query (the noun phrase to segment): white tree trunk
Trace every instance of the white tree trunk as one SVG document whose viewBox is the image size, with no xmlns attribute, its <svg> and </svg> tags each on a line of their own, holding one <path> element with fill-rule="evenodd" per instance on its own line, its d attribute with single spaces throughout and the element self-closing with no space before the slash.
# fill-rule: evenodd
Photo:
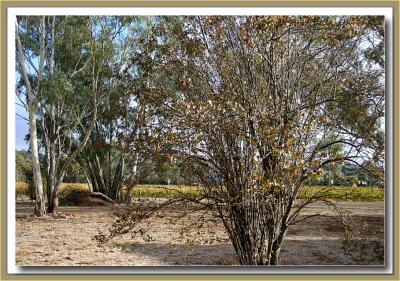
<svg viewBox="0 0 400 281">
<path fill-rule="evenodd" d="M 36 116 L 35 115 L 37 107 L 37 102 L 33 96 L 31 84 L 28 75 L 25 64 L 26 61 L 18 31 L 18 26 L 16 27 L 17 53 L 19 61 L 19 68 L 25 84 L 26 90 L 27 109 L 29 116 L 30 149 L 32 154 L 33 170 L 34 181 L 36 201 L 35 206 L 35 213 L 37 216 L 41 216 L 45 214 L 45 203 L 43 191 L 43 186 L 40 166 L 37 136 Z M 38 79 L 42 77 L 41 71 L 43 70 L 42 61 L 40 61 L 39 66 L 39 72 Z M 44 51 L 42 47 L 40 51 Z M 39 80 L 37 84 L 39 85 Z"/>
<path fill-rule="evenodd" d="M 34 180 L 35 190 L 36 201 L 35 206 L 35 213 L 37 216 L 41 216 L 45 214 L 45 203 L 43 191 L 43 187 L 41 174 L 39 156 L 37 138 L 37 129 L 36 124 L 35 113 L 30 106 L 29 111 L 29 118 L 30 140 L 30 146 L 32 155 L 33 169 Z"/>
</svg>

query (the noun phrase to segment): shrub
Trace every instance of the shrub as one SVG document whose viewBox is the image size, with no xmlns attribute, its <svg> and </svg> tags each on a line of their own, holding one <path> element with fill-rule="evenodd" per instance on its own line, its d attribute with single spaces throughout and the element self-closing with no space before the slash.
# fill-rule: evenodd
<svg viewBox="0 0 400 281">
<path fill-rule="evenodd" d="M 32 188 L 32 185 L 25 182 L 16 182 L 16 193 L 17 195 L 21 195 L 30 196 Z"/>
<path fill-rule="evenodd" d="M 82 198 L 89 193 L 89 190 L 86 184 L 72 183 L 64 183 L 66 184 L 62 184 L 59 190 L 59 204 L 62 205 L 78 205 L 81 201 Z"/>
</svg>

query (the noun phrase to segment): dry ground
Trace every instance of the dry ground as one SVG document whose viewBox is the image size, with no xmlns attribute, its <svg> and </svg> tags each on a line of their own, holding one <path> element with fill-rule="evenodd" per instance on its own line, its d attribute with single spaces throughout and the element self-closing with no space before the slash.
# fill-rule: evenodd
<svg viewBox="0 0 400 281">
<path fill-rule="evenodd" d="M 51 265 L 100 265 L 234 265 L 238 264 L 234 250 L 221 224 L 195 229 L 182 236 L 182 225 L 198 220 L 195 214 L 183 219 L 177 224 L 168 223 L 170 217 L 179 215 L 182 211 L 175 209 L 170 211 L 168 215 L 154 217 L 149 236 L 132 237 L 128 235 L 118 238 L 102 246 L 98 246 L 91 238 L 101 230 L 105 230 L 112 221 L 111 213 L 113 206 L 93 207 L 60 207 L 61 215 L 57 218 L 50 217 L 38 218 L 32 217 L 33 206 L 30 202 L 17 202 L 16 223 L 16 262 L 18 266 Z M 315 204 L 306 209 L 303 216 L 319 213 L 325 213 L 323 217 L 314 217 L 293 226 L 287 235 L 281 255 L 280 265 L 383 265 L 384 213 L 384 205 L 383 201 L 373 202 L 352 202 L 346 201 L 338 204 L 349 212 L 358 223 L 364 226 L 361 242 L 347 254 L 343 248 L 342 229 L 335 220 L 332 212 L 322 205 Z"/>
</svg>

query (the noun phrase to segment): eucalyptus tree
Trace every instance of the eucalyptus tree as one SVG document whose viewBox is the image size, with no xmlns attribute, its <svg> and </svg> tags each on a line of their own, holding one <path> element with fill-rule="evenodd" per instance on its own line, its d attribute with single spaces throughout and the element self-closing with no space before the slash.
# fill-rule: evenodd
<svg viewBox="0 0 400 281">
<path fill-rule="evenodd" d="M 30 135 L 31 143 L 37 141 L 40 136 L 40 143 L 43 147 L 45 156 L 47 189 L 47 213 L 57 212 L 58 200 L 58 189 L 68 169 L 78 156 L 85 146 L 94 127 L 97 115 L 98 94 L 104 69 L 110 59 L 106 47 L 107 39 L 102 37 L 103 27 L 99 26 L 92 17 L 66 17 L 44 16 L 22 18 L 18 23 L 18 30 L 24 31 L 23 42 L 17 33 L 17 44 L 22 53 L 26 52 L 24 58 L 30 57 L 27 63 L 30 68 L 27 72 L 28 80 L 24 80 L 24 87 L 18 87 L 22 91 L 29 88 L 27 83 L 30 76 L 37 88 L 35 92 L 35 104 L 26 107 L 32 115 L 32 121 L 38 124 L 38 132 L 31 130 Z M 42 202 L 40 215 L 44 214 L 43 189 L 41 195 L 37 197 L 37 202 Z M 36 67 L 39 74 L 35 75 Z M 26 99 L 28 105 L 30 100 Z"/>
<path fill-rule="evenodd" d="M 75 160 L 81 161 L 87 150 L 94 149 L 98 143 L 99 127 L 114 123 L 114 118 L 119 115 L 112 112 L 119 112 L 115 106 L 121 91 L 121 83 L 116 77 L 121 66 L 119 58 L 122 51 L 118 51 L 121 45 L 121 35 L 125 26 L 125 20 L 120 17 L 85 17 L 69 17 L 63 18 L 59 29 L 60 33 L 56 42 L 56 65 L 58 72 L 49 78 L 45 103 L 47 107 L 42 115 L 42 127 L 46 151 L 50 151 L 48 155 L 49 171 L 48 176 L 49 212 L 55 212 L 58 204 L 58 189 L 69 166 Z M 112 132 L 109 136 L 109 143 L 112 143 Z M 66 158 L 61 166 L 60 161 L 61 157 Z M 54 108 L 58 108 L 55 112 L 56 116 L 52 115 Z M 84 148 L 89 141 L 89 148 Z M 102 117 L 98 120 L 99 113 Z M 95 167 L 101 172 L 101 168 Z"/>
<path fill-rule="evenodd" d="M 46 20 L 43 15 L 42 17 L 18 17 L 16 24 L 16 54 L 17 70 L 19 77 L 17 74 L 17 96 L 26 109 L 28 114 L 30 149 L 32 154 L 33 172 L 33 178 L 35 189 L 35 215 L 42 216 L 45 212 L 45 202 L 39 157 L 36 116 L 40 104 L 41 86 L 43 80 L 45 69 L 45 53 L 47 45 L 46 42 Z"/>
<path fill-rule="evenodd" d="M 371 46 L 383 46 L 383 17 L 269 16 L 246 16 L 228 17 L 212 16 L 207 17 L 162 17 L 154 19 L 153 52 L 142 67 L 151 81 L 151 89 L 145 99 L 157 109 L 158 121 L 152 136 L 156 144 L 184 161 L 201 183 L 202 198 L 183 197 L 207 208 L 222 221 L 239 258 L 240 264 L 257 265 L 276 265 L 285 235 L 289 227 L 305 218 L 299 218 L 300 211 L 309 204 L 318 200 L 331 204 L 325 197 L 329 186 L 301 200 L 296 200 L 300 189 L 309 177 L 320 173 L 329 163 L 350 162 L 365 166 L 382 153 L 382 146 L 372 144 L 374 135 L 382 136 L 383 130 L 378 124 L 384 113 L 384 71 L 376 62 L 371 64 Z M 100 234 L 96 239 L 103 241 L 127 232 L 136 226 L 139 220 L 148 218 L 154 211 L 141 215 L 129 210 L 119 213 L 118 219 L 112 226 L 108 235 Z M 343 144 L 343 153 L 331 153 L 338 144 Z"/>
<path fill-rule="evenodd" d="M 76 127 L 80 125 L 81 119 L 89 115 L 94 121 L 96 117 L 96 104 L 97 94 L 95 88 L 81 84 L 82 80 L 87 72 L 86 67 L 90 67 L 89 63 L 93 60 L 93 54 L 89 51 L 90 33 L 90 23 L 83 18 L 77 20 L 71 17 L 52 17 L 52 19 L 47 37 L 48 47 L 46 54 L 46 60 L 48 65 L 46 75 L 44 79 L 39 118 L 41 142 L 45 153 L 47 193 L 47 213 L 56 213 L 58 204 L 58 188 L 71 164 L 85 145 L 90 134 L 93 126 L 87 125 L 87 134 L 83 136 L 83 143 L 74 143 L 77 131 Z M 85 78 L 90 79 L 87 74 Z"/>
<path fill-rule="evenodd" d="M 89 143 L 79 160 L 85 169 L 91 188 L 96 192 L 100 192 L 117 201 L 124 201 L 123 187 L 125 183 L 128 190 L 132 189 L 139 179 L 145 175 L 148 168 L 146 154 L 148 150 L 143 139 L 146 134 L 144 129 L 148 115 L 147 110 L 138 97 L 138 93 L 143 80 L 136 66 L 137 62 L 142 55 L 143 44 L 142 40 L 146 35 L 146 29 L 143 24 L 143 19 L 139 17 L 107 17 L 99 20 L 105 21 L 107 25 L 114 28 L 118 27 L 118 33 L 109 33 L 109 40 L 113 45 L 107 48 L 113 50 L 109 73 L 104 76 L 104 86 L 102 90 L 102 99 L 99 105 L 99 117 Z"/>
</svg>

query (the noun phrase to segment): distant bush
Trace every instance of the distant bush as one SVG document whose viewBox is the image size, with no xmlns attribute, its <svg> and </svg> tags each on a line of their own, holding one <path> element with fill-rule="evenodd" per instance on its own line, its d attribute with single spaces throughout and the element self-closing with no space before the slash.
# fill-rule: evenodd
<svg viewBox="0 0 400 281">
<path fill-rule="evenodd" d="M 62 184 L 59 190 L 59 204 L 62 205 L 79 205 L 79 202 L 80 204 L 82 198 L 89 193 L 89 190 L 86 184 L 72 183 L 64 183 L 66 184 Z"/>
<path fill-rule="evenodd" d="M 84 195 L 90 192 L 86 184 L 74 183 L 62 183 L 59 190 L 59 203 L 62 205 L 75 205 L 83 195 Z M 16 194 L 19 195 L 30 196 L 30 185 L 24 182 L 16 182 Z"/>
<path fill-rule="evenodd" d="M 21 195 L 30 196 L 31 192 L 31 185 L 25 182 L 16 182 L 16 193 L 17 195 Z"/>
</svg>

